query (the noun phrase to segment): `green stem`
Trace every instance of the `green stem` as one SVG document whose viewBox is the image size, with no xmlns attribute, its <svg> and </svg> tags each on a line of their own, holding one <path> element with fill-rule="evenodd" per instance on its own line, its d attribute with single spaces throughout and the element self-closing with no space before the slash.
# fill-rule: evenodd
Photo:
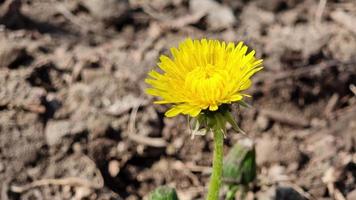
<svg viewBox="0 0 356 200">
<path fill-rule="evenodd" d="M 223 165 L 223 142 L 224 138 L 222 130 L 218 128 L 214 128 L 214 146 L 213 165 L 213 169 L 210 180 L 207 198 L 207 200 L 218 200 L 219 198 L 219 190 L 220 190 Z"/>
</svg>

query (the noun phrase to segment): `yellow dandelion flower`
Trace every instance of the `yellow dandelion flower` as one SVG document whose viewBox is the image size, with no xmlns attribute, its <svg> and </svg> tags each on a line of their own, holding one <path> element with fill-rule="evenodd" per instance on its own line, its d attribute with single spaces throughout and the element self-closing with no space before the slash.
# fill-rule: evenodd
<svg viewBox="0 0 356 200">
<path fill-rule="evenodd" d="M 237 44 L 221 42 L 217 40 L 209 40 L 205 39 L 197 40 L 187 39 L 179 44 L 178 48 L 171 48 L 172 59 L 164 55 L 160 56 L 158 66 L 162 71 L 161 73 L 157 71 L 153 70 L 149 73 L 149 78 L 146 79 L 146 83 L 150 84 L 152 88 L 147 89 L 146 93 L 156 96 L 161 97 L 161 100 L 154 102 L 158 104 L 173 104 L 172 108 L 164 114 L 168 117 L 172 117 L 182 113 L 195 117 L 204 110 L 216 111 L 223 104 L 230 104 L 242 100 L 244 96 L 249 96 L 241 92 L 251 87 L 251 76 L 262 69 L 262 59 L 255 59 L 255 50 L 247 53 L 248 47 L 241 42 Z"/>
</svg>

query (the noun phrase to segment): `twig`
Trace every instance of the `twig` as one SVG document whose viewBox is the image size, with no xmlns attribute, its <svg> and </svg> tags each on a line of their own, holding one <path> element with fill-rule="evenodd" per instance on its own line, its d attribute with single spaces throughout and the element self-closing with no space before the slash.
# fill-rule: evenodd
<svg viewBox="0 0 356 200">
<path fill-rule="evenodd" d="M 150 24 L 148 31 L 148 36 L 145 41 L 141 44 L 140 44 L 138 49 L 134 50 L 133 55 L 135 59 L 135 61 L 140 62 L 144 57 L 144 53 L 154 45 L 154 44 L 159 38 L 164 31 L 162 30 L 162 26 L 161 28 L 158 24 L 154 22 Z"/>
<path fill-rule="evenodd" d="M 45 113 L 46 110 L 45 106 L 37 104 L 26 104 L 20 107 L 24 108 L 23 109 L 28 111 L 41 114 Z"/>
<path fill-rule="evenodd" d="M 322 16 L 326 6 L 327 2 L 327 0 L 319 0 L 319 3 L 315 14 L 315 18 L 317 23 L 320 24 Z"/>
<path fill-rule="evenodd" d="M 63 5 L 59 4 L 57 7 L 58 12 L 59 12 L 73 24 L 79 27 L 82 32 L 87 33 L 88 33 L 89 29 L 88 30 L 87 26 L 82 25 L 82 23 L 77 19 L 75 15 L 74 15 Z"/>
<path fill-rule="evenodd" d="M 272 110 L 268 110 L 264 109 L 265 110 L 260 110 L 261 113 L 272 120 L 277 121 L 281 123 L 286 124 L 293 126 L 301 127 L 305 128 L 310 126 L 310 125 L 309 121 L 303 118 L 299 117 L 295 117 L 286 113 L 284 113 Z"/>
<path fill-rule="evenodd" d="M 135 126 L 137 113 L 139 108 L 140 104 L 133 108 L 131 112 L 129 121 L 128 126 L 128 138 L 140 144 L 141 144 L 154 147 L 165 147 L 167 146 L 167 142 L 164 139 L 160 138 L 154 138 L 148 137 L 141 135 L 136 134 L 136 130 Z"/>
<path fill-rule="evenodd" d="M 294 70 L 277 73 L 272 74 L 270 73 L 266 73 L 263 75 L 259 76 L 260 81 L 264 81 L 272 83 L 283 80 L 289 78 L 298 77 L 302 75 L 309 74 L 311 74 L 322 71 L 335 66 L 344 65 L 352 65 L 356 64 L 356 60 L 344 63 L 336 60 L 331 60 L 316 65 L 312 65 L 304 66 Z"/>
<path fill-rule="evenodd" d="M 299 186 L 292 182 L 290 182 L 294 180 L 290 178 L 284 178 L 282 179 L 277 179 L 272 183 L 268 180 L 269 181 L 262 180 L 263 182 L 259 184 L 266 185 L 268 185 L 273 184 L 279 182 L 283 182 L 283 185 L 287 186 L 292 188 L 304 197 L 305 199 L 310 200 L 316 200 L 316 198 L 312 195 L 309 193 L 305 191 Z"/>
<path fill-rule="evenodd" d="M 353 33 L 356 34 L 356 17 L 353 16 L 346 13 L 346 12 L 339 10 L 332 12 L 330 16 L 336 22 L 340 24 Z"/>
<path fill-rule="evenodd" d="M 8 197 L 8 193 L 7 195 L 8 189 L 9 181 L 7 180 L 3 182 L 1 192 L 1 196 L 0 196 L 2 200 L 7 200 L 9 199 Z"/>
<path fill-rule="evenodd" d="M 346 199 L 343 195 L 339 189 L 335 188 L 334 192 L 334 196 L 335 200 L 346 200 Z"/>
<path fill-rule="evenodd" d="M 73 70 L 72 72 L 70 81 L 73 82 L 74 82 L 79 79 L 80 76 L 84 67 L 84 65 L 83 61 L 79 61 L 73 66 Z"/>
<path fill-rule="evenodd" d="M 198 22 L 199 20 L 207 14 L 207 12 L 205 11 L 198 12 L 186 15 L 176 18 L 172 19 L 168 16 L 154 11 L 149 5 L 145 4 L 141 5 L 141 6 L 144 12 L 154 19 L 158 21 L 162 27 L 162 28 L 170 30 L 171 29 L 176 29 L 181 28 L 187 25 Z"/>
<path fill-rule="evenodd" d="M 326 106 L 324 113 L 327 116 L 329 116 L 334 110 L 337 104 L 339 99 L 339 95 L 336 93 L 334 93 L 329 100 Z"/>
<path fill-rule="evenodd" d="M 195 197 L 198 197 L 196 196 L 204 192 L 206 192 L 206 188 L 202 187 L 203 186 L 200 186 L 196 187 L 189 187 L 189 189 L 179 190 L 177 190 L 178 195 L 180 198 L 181 199 L 199 199 Z"/>
<path fill-rule="evenodd" d="M 184 16 L 176 19 L 170 20 L 166 20 L 162 22 L 163 27 L 169 29 L 178 29 L 188 25 L 191 24 L 198 22 L 200 19 L 206 15 L 206 12 L 197 12 L 192 14 L 186 15 Z"/>
<path fill-rule="evenodd" d="M 46 179 L 38 180 L 23 186 L 16 186 L 12 185 L 10 188 L 12 192 L 18 193 L 22 193 L 33 188 L 38 187 L 49 185 L 64 185 L 77 186 L 91 188 L 96 189 L 100 189 L 103 187 L 103 183 L 100 183 L 96 184 L 88 180 L 76 177 L 67 177 L 69 178 L 55 179 Z"/>
<path fill-rule="evenodd" d="M 356 86 L 354 84 L 350 84 L 349 89 L 350 87 L 350 89 L 356 97 Z"/>
<path fill-rule="evenodd" d="M 211 167 L 205 166 L 200 166 L 195 164 L 191 162 L 183 163 L 182 161 L 176 160 L 173 166 L 177 169 L 187 169 L 191 171 L 192 172 L 197 172 L 205 174 L 207 174 L 211 173 L 212 169 Z"/>
<path fill-rule="evenodd" d="M 186 26 L 190 24 L 198 22 L 200 19 L 206 15 L 206 12 L 199 12 L 182 16 L 174 19 L 169 19 L 169 17 L 163 14 L 155 12 L 150 6 L 146 4 L 142 4 L 141 6 L 144 12 L 157 21 L 150 24 L 148 32 L 149 37 L 141 44 L 137 50 L 134 50 L 133 55 L 136 61 L 141 62 L 144 56 L 144 52 L 151 48 L 154 44 L 163 34 L 172 30 L 173 29 L 181 29 Z"/>
<path fill-rule="evenodd" d="M 15 17 L 19 15 L 21 15 L 21 11 L 22 1 L 20 0 L 5 0 L 4 3 L 3 1 L 1 6 L 0 4 L 0 18 L 7 17 Z"/>
<path fill-rule="evenodd" d="M 295 184 L 289 183 L 291 184 L 287 184 L 289 185 L 296 191 L 302 195 L 302 196 L 308 200 L 316 200 L 316 198 L 312 196 L 312 195 L 305 191 L 299 186 Z"/>
<path fill-rule="evenodd" d="M 165 15 L 161 13 L 157 12 L 153 9 L 146 3 L 144 3 L 140 5 L 143 11 L 144 12 L 154 19 L 160 21 L 167 19 L 168 16 Z"/>
</svg>

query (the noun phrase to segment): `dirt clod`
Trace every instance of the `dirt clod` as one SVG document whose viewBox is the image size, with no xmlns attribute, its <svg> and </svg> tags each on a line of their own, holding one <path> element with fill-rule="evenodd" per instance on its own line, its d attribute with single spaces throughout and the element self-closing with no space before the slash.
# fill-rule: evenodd
<svg viewBox="0 0 356 200">
<path fill-rule="evenodd" d="M 355 196 L 356 92 L 356 46 L 355 17 L 356 5 L 354 1 L 316 0 L 151 0 L 102 0 L 40 1 L 0 0 L 0 200 L 37 199 L 126 199 L 133 200 L 144 199 L 150 191 L 159 186 L 166 185 L 176 188 L 180 199 L 204 199 L 211 169 L 213 145 L 211 135 L 191 137 L 186 117 L 166 118 L 164 114 L 170 106 L 153 104 L 157 99 L 145 94 L 147 72 L 156 68 L 161 54 L 171 56 L 170 49 L 187 37 L 217 39 L 236 43 L 241 40 L 263 60 L 264 69 L 252 79 L 252 87 L 242 92 L 253 97 L 243 97 L 253 108 L 237 108 L 234 113 L 239 125 L 247 134 L 235 134 L 229 126 L 224 143 L 224 152 L 228 152 L 235 143 L 247 138 L 256 145 L 258 179 L 248 193 L 248 199 L 255 198 L 261 200 L 289 199 L 354 200 Z"/>
</svg>

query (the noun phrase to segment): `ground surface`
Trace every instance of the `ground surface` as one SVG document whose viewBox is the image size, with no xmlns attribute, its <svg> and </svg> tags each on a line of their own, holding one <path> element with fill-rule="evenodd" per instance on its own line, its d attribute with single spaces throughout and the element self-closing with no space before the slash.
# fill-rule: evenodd
<svg viewBox="0 0 356 200">
<path fill-rule="evenodd" d="M 226 152 L 235 143 L 246 136 L 256 142 L 258 178 L 248 195 L 248 199 L 321 199 L 356 200 L 356 168 L 355 164 L 356 120 L 356 3 L 352 0 L 270 0 L 221 0 L 217 2 L 210 0 L 157 0 L 147 1 L 91 0 L 53 1 L 27 0 L 19 1 L 5 0 L 0 3 L 0 200 L 29 199 L 141 199 L 153 188 L 165 184 L 176 187 L 182 200 L 202 199 L 205 193 L 210 170 L 212 146 L 211 136 L 190 138 L 184 116 L 168 119 L 162 116 L 167 107 L 152 105 L 152 98 L 144 94 L 146 72 L 154 67 L 159 55 L 188 36 L 194 38 L 206 37 L 234 41 L 243 40 L 264 59 L 265 70 L 257 75 L 251 92 L 253 109 L 240 109 L 237 115 L 241 126 L 249 136 L 239 135 L 230 130 L 225 141 Z"/>
</svg>

